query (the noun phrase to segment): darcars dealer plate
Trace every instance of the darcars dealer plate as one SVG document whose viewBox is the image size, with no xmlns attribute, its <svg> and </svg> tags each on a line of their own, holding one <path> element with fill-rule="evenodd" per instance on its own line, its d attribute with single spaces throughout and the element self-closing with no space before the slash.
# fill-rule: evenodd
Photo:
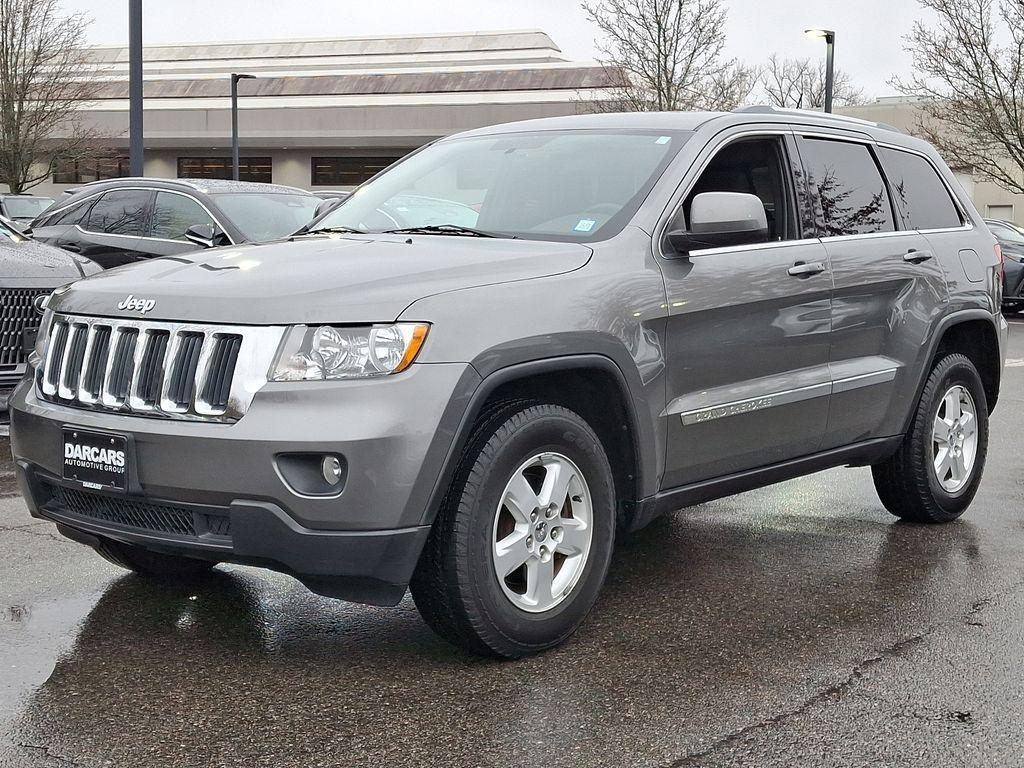
<svg viewBox="0 0 1024 768">
<path fill-rule="evenodd" d="M 127 490 L 128 449 L 126 436 L 95 432 L 71 428 L 63 428 L 64 451 L 63 474 L 65 479 L 76 480 L 91 488 L 111 488 L 121 490 Z"/>
</svg>

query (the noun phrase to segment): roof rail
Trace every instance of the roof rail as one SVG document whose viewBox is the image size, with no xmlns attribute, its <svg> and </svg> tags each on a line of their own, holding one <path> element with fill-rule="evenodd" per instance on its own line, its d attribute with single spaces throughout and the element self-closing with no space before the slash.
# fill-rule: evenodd
<svg viewBox="0 0 1024 768">
<path fill-rule="evenodd" d="M 738 107 L 732 111 L 736 113 L 767 114 L 790 115 L 846 122 L 874 127 L 899 133 L 904 133 L 900 129 L 885 123 L 871 121 L 860 118 L 813 110 L 786 108 L 781 108 L 770 105 L 750 105 Z"/>
<path fill-rule="evenodd" d="M 200 185 L 192 181 L 179 178 L 170 178 L 139 176 L 124 176 L 90 181 L 79 184 L 78 187 L 85 187 L 122 181 L 137 181 L 173 183 L 179 183 L 198 190 L 201 189 Z"/>
</svg>

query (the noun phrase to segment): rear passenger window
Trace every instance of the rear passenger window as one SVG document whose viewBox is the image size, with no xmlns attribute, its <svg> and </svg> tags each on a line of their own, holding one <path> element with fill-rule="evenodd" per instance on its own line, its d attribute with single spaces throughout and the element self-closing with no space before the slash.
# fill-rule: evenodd
<svg viewBox="0 0 1024 768">
<path fill-rule="evenodd" d="M 811 192 L 819 206 L 825 229 L 824 236 L 840 236 L 894 231 L 895 227 L 891 203 L 880 172 L 870 149 L 864 144 L 828 139 L 805 139 L 800 141 L 800 149 Z"/>
<path fill-rule="evenodd" d="M 935 169 L 927 159 L 919 155 L 892 149 L 880 148 L 880 156 L 896 201 L 909 227 L 913 229 L 936 229 L 962 226 L 963 222 L 946 186 Z"/>
<path fill-rule="evenodd" d="M 96 201 L 93 199 L 89 199 L 72 206 L 65 211 L 52 214 L 46 219 L 41 222 L 41 226 L 82 224 L 90 207 Z"/>
<path fill-rule="evenodd" d="M 146 213 L 150 195 L 147 190 L 115 190 L 104 194 L 93 206 L 89 214 L 87 228 L 94 232 L 134 236 L 144 235 Z"/>
</svg>

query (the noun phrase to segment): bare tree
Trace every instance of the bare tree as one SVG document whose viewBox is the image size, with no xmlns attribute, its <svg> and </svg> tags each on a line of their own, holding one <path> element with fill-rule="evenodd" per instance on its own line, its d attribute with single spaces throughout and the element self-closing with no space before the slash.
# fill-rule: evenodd
<svg viewBox="0 0 1024 768">
<path fill-rule="evenodd" d="M 54 156 L 76 159 L 90 153 L 92 134 L 82 126 L 77 108 L 94 93 L 94 83 L 81 77 L 84 63 L 85 31 L 89 22 L 82 14 L 62 15 L 56 0 L 0 0 L 0 183 L 6 183 L 12 192 L 22 192 L 43 181 L 49 174 Z"/>
<path fill-rule="evenodd" d="M 825 65 L 823 61 L 814 62 L 810 59 L 782 58 L 774 53 L 761 70 L 760 86 L 769 104 L 777 107 L 818 110 L 824 109 L 825 95 Z M 834 106 L 847 106 L 865 103 L 863 90 L 853 85 L 848 74 L 840 70 L 834 72 L 833 95 Z"/>
<path fill-rule="evenodd" d="M 723 52 L 725 39 L 724 26 L 727 13 L 720 0 L 596 0 L 583 3 L 582 8 L 601 33 L 597 46 L 614 97 L 592 107 L 599 109 L 630 111 L 659 111 L 705 109 L 730 109 L 744 101 L 755 81 L 754 73 L 735 59 L 725 59 Z"/>
<path fill-rule="evenodd" d="M 934 24 L 917 21 L 907 41 L 914 65 L 914 74 L 908 79 L 895 78 L 891 84 L 904 94 L 919 99 L 915 132 L 930 141 L 953 167 L 973 169 L 974 173 L 1015 193 L 1024 193 L 1024 3 L 1013 0 L 920 0 L 922 6 L 934 13 Z"/>
</svg>

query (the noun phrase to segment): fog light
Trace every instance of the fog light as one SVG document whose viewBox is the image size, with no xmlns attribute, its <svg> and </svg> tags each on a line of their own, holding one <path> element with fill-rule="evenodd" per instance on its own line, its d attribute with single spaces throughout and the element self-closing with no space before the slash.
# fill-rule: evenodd
<svg viewBox="0 0 1024 768">
<path fill-rule="evenodd" d="M 321 470 L 324 480 L 330 485 L 336 485 L 342 480 L 343 474 L 343 467 L 341 462 L 338 457 L 331 455 L 326 455 L 321 462 Z"/>
</svg>

